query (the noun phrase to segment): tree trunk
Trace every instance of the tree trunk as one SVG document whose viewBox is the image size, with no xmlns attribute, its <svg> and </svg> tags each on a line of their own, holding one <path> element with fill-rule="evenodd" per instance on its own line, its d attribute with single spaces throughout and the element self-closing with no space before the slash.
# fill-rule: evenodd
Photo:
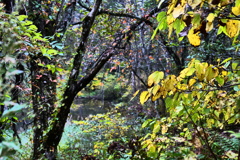
<svg viewBox="0 0 240 160">
<path fill-rule="evenodd" d="M 42 53 L 35 53 L 31 57 L 30 66 L 31 76 L 32 94 L 33 92 L 32 99 L 32 103 L 34 115 L 34 126 L 33 131 L 34 129 L 33 146 L 33 158 L 34 160 L 42 158 L 42 157 L 45 152 L 42 144 L 44 141 L 44 132 L 48 129 L 50 121 L 52 120 L 55 107 L 54 105 L 56 101 L 56 82 L 53 80 L 56 80 L 56 73 L 52 72 L 46 68 L 38 65 L 39 62 L 46 64 L 55 65 L 54 60 L 50 60 L 46 57 L 42 56 Z M 54 23 L 46 23 L 46 21 L 41 15 L 42 8 L 41 6 L 42 0 L 29 0 L 29 13 L 30 11 L 29 17 L 38 28 L 38 31 L 44 36 L 51 36 L 55 34 L 54 27 Z"/>
<path fill-rule="evenodd" d="M 33 160 L 43 158 L 43 154 L 48 160 L 55 160 L 57 153 L 57 147 L 61 139 L 71 106 L 77 93 L 87 86 L 110 58 L 116 54 L 116 49 L 121 49 L 125 48 L 132 36 L 132 31 L 135 31 L 138 26 L 147 20 L 143 18 L 139 18 L 137 23 L 130 26 L 130 30 L 125 33 L 121 33 L 113 45 L 111 46 L 102 53 L 92 68 L 88 70 L 89 72 L 86 76 L 79 79 L 81 63 L 86 50 L 88 38 L 95 18 L 99 13 L 99 8 L 103 0 L 96 0 L 92 9 L 87 8 L 89 12 L 81 23 L 82 25 L 82 33 L 79 46 L 77 50 L 77 54 L 75 55 L 72 69 L 66 86 L 67 86 L 62 97 L 61 106 L 54 107 L 54 104 L 56 100 L 55 96 L 56 88 L 56 84 L 51 80 L 55 80 L 56 76 L 55 74 L 41 67 L 37 64 L 39 60 L 45 64 L 54 64 L 54 61 L 50 60 L 38 53 L 31 57 L 31 63 L 32 91 L 33 95 L 32 99 L 35 117 L 34 120 L 34 149 Z M 36 4 L 41 4 L 41 0 L 33 0 L 29 2 L 32 10 L 37 12 L 30 15 L 36 15 L 31 17 L 35 24 L 39 29 L 39 30 L 44 36 L 53 34 L 51 30 L 46 30 L 46 21 L 44 21 L 38 13 L 41 8 L 33 9 Z M 102 11 L 102 13 L 111 15 L 111 13 Z M 150 15 L 151 17 L 154 13 L 154 10 Z M 119 14 L 112 14 L 112 15 L 119 16 Z M 61 25 L 61 22 L 55 22 Z M 58 26 L 54 29 L 58 28 Z"/>
</svg>

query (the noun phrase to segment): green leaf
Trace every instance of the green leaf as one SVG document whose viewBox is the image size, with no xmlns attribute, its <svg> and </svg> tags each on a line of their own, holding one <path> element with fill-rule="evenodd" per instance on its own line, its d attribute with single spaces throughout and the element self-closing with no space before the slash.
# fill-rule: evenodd
<svg viewBox="0 0 240 160">
<path fill-rule="evenodd" d="M 198 27 L 200 25 L 201 19 L 201 15 L 197 13 L 195 14 L 194 15 L 194 16 L 192 20 L 192 23 L 193 25 Z"/>
<path fill-rule="evenodd" d="M 231 58 L 228 58 L 222 61 L 220 65 L 221 65 L 231 60 L 233 58 L 229 57 Z"/>
<path fill-rule="evenodd" d="M 47 52 L 47 54 L 52 55 L 57 55 L 58 53 L 58 51 L 53 49 L 49 49 Z"/>
<path fill-rule="evenodd" d="M 161 12 L 157 15 L 157 21 L 160 22 L 165 18 L 167 17 L 165 16 L 167 16 L 165 11 Z"/>
<path fill-rule="evenodd" d="M 142 123 L 142 128 L 144 128 L 153 120 L 151 119 L 146 119 L 148 120 L 144 121 L 143 125 Z"/>
<path fill-rule="evenodd" d="M 151 38 L 152 39 L 155 37 L 159 29 L 158 30 L 158 26 L 154 31 L 154 32 Z"/>
<path fill-rule="evenodd" d="M 16 113 L 23 109 L 24 108 L 26 107 L 24 105 L 20 105 L 16 103 L 15 104 L 13 103 L 10 103 L 15 105 L 10 109 L 3 112 L 1 119 L 4 118 L 8 117 L 9 118 L 15 117 Z M 7 101 L 5 104 L 9 105 L 8 104 Z"/>
<path fill-rule="evenodd" d="M 160 30 L 164 30 L 167 29 L 168 25 L 167 24 L 167 17 L 166 12 L 160 12 L 157 17 L 157 19 L 159 23 L 158 27 L 156 27 Z"/>
<path fill-rule="evenodd" d="M 232 63 L 232 69 L 235 70 L 237 69 L 238 63 L 234 63 L 236 62 Z"/>
<path fill-rule="evenodd" d="M 177 36 L 185 27 L 185 24 L 182 20 L 176 19 L 174 22 L 173 27 L 176 31 Z"/>
<path fill-rule="evenodd" d="M 21 24 L 27 26 L 33 24 L 33 22 L 31 21 L 26 21 Z"/>
<path fill-rule="evenodd" d="M 224 78 L 223 78 L 219 76 L 218 76 L 214 79 L 216 79 L 219 85 L 219 86 L 223 86 L 224 82 Z"/>
<path fill-rule="evenodd" d="M 64 69 L 56 67 L 55 68 L 58 72 L 62 72 Z"/>
<path fill-rule="evenodd" d="M 160 126 L 161 128 L 160 123 L 160 121 L 156 121 L 153 128 L 153 133 L 156 133 L 160 131 Z"/>
<path fill-rule="evenodd" d="M 233 88 L 235 92 L 236 90 L 236 92 L 240 91 L 240 88 L 238 86 L 234 86 Z"/>
<path fill-rule="evenodd" d="M 31 25 L 29 26 L 28 27 L 28 28 L 34 31 L 37 31 L 37 27 L 35 25 Z"/>
<path fill-rule="evenodd" d="M 40 47 L 40 49 L 42 53 L 42 54 L 46 54 L 47 51 L 45 47 Z"/>
<path fill-rule="evenodd" d="M 19 19 L 17 20 L 22 21 L 24 20 L 29 17 L 26 15 L 20 15 L 16 17 Z"/>
</svg>

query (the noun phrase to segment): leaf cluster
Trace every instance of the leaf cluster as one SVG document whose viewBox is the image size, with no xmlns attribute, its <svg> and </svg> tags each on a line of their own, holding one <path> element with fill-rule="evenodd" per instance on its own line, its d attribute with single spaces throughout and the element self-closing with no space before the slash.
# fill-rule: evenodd
<svg viewBox="0 0 240 160">
<path fill-rule="evenodd" d="M 190 156 L 192 158 L 197 158 L 209 156 L 215 158 L 218 156 L 227 156 L 226 150 L 222 148 L 222 152 L 218 153 L 216 149 L 216 144 L 221 145 L 218 147 L 224 147 L 223 143 L 211 137 L 209 132 L 213 129 L 223 129 L 230 124 L 233 125 L 239 123 L 240 112 L 239 107 L 240 83 L 239 74 L 239 62 L 230 58 L 229 58 L 222 61 L 223 62 L 218 61 L 218 65 L 213 65 L 193 59 L 184 70 L 181 71 L 179 76 L 169 75 L 164 78 L 163 72 L 156 71 L 148 77 L 148 83 L 149 87 L 148 91 L 143 91 L 140 95 L 140 101 L 143 105 L 148 99 L 155 101 L 161 98 L 165 99 L 166 106 L 169 116 L 161 118 L 160 120 L 148 120 L 143 123 L 142 128 L 151 127 L 152 132 L 143 137 L 142 142 L 143 148 L 147 149 L 148 156 L 153 158 L 164 157 L 178 157 L 178 158 Z M 196 154 L 196 149 L 203 149 L 203 147 L 208 148 L 200 154 Z M 232 152 L 236 153 L 236 149 L 231 149 Z M 176 149 L 173 153 L 171 152 L 172 148 Z M 180 155 L 175 155 L 176 151 Z M 175 146 L 183 146 L 179 148 Z"/>
<path fill-rule="evenodd" d="M 163 11 L 158 14 L 157 19 L 159 23 L 153 35 L 153 38 L 157 34 L 158 30 L 163 30 L 168 29 L 169 33 L 168 36 L 169 38 L 174 30 L 181 41 L 185 37 L 187 37 L 190 43 L 194 46 L 199 46 L 201 43 L 201 34 L 206 36 L 210 31 L 217 30 L 217 35 L 222 33 L 235 40 L 233 41 L 237 43 L 237 38 L 239 35 L 240 22 L 239 18 L 240 12 L 239 13 L 240 7 L 240 0 L 233 1 L 227 0 L 222 1 L 220 0 L 212 1 L 198 0 L 194 1 L 188 0 L 180 0 L 182 1 L 175 0 L 171 0 L 168 6 L 167 11 Z M 159 4 L 160 7 L 163 1 L 162 0 Z"/>
</svg>

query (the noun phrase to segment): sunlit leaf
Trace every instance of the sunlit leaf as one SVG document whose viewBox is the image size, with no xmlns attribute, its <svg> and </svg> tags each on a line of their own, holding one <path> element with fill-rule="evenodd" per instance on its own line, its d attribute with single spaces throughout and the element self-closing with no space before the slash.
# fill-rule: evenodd
<svg viewBox="0 0 240 160">
<path fill-rule="evenodd" d="M 55 55 L 58 54 L 58 51 L 54 49 L 49 49 L 47 52 L 47 54 L 51 55 Z"/>
<path fill-rule="evenodd" d="M 228 22 L 226 24 L 226 29 L 228 34 L 230 38 L 232 38 L 238 35 L 239 34 L 240 26 L 240 21 L 238 20 L 228 20 Z"/>
<path fill-rule="evenodd" d="M 178 36 L 180 32 L 184 29 L 186 25 L 185 24 L 182 20 L 176 19 L 173 26 L 176 31 L 176 33 Z"/>
<path fill-rule="evenodd" d="M 180 16 L 182 13 L 183 15 L 185 8 L 184 10 L 185 6 L 181 6 L 179 3 L 178 6 L 174 8 L 173 12 L 172 13 L 174 18 L 176 18 Z"/>
<path fill-rule="evenodd" d="M 130 101 L 136 97 L 140 90 L 137 90 L 133 95 Z"/>
<path fill-rule="evenodd" d="M 160 80 L 164 78 L 164 72 L 160 71 L 155 71 L 155 72 L 151 74 L 148 78 L 148 85 L 150 88 L 153 84 L 157 84 L 161 81 Z"/>
<path fill-rule="evenodd" d="M 156 133 L 160 131 L 160 126 L 161 128 L 160 123 L 160 121 L 156 121 L 153 128 L 153 133 Z"/>
<path fill-rule="evenodd" d="M 214 78 L 218 76 L 218 68 L 215 67 L 211 65 L 211 66 L 208 67 L 206 73 L 206 79 L 208 82 Z"/>
<path fill-rule="evenodd" d="M 240 14 L 240 5 L 236 7 L 232 7 L 232 13 L 237 16 L 239 16 Z"/>
<path fill-rule="evenodd" d="M 198 13 L 194 13 L 192 21 L 192 26 L 193 24 L 194 28 L 199 28 L 201 23 L 201 15 Z"/>
<path fill-rule="evenodd" d="M 17 17 L 19 21 L 23 21 L 25 19 L 29 17 L 26 15 L 20 15 L 18 16 Z"/>
<path fill-rule="evenodd" d="M 193 79 L 193 78 L 189 80 L 189 86 L 191 86 L 196 83 L 196 79 Z"/>
<path fill-rule="evenodd" d="M 232 69 L 235 70 L 237 69 L 238 63 L 234 63 L 236 62 L 232 63 Z"/>
<path fill-rule="evenodd" d="M 147 91 L 143 91 L 140 96 L 140 103 L 143 104 L 149 99 L 150 95 L 151 94 Z"/>
<path fill-rule="evenodd" d="M 167 125 L 162 125 L 161 128 L 162 126 L 161 133 L 163 134 L 167 133 L 168 129 Z"/>
<path fill-rule="evenodd" d="M 213 28 L 213 23 L 211 22 L 207 22 L 206 25 L 206 32 L 210 32 Z"/>
<path fill-rule="evenodd" d="M 207 21 L 209 22 L 213 22 L 214 18 L 215 18 L 215 14 L 214 13 L 210 13 L 207 17 Z"/>
<path fill-rule="evenodd" d="M 226 59 L 221 62 L 220 65 L 224 64 L 232 59 L 232 57 L 230 57 Z"/>
<path fill-rule="evenodd" d="M 196 69 L 195 68 L 191 68 L 187 70 L 189 71 L 186 72 L 186 76 L 190 76 L 194 74 L 192 73 L 194 73 Z"/>
<path fill-rule="evenodd" d="M 188 34 L 187 36 L 190 43 L 191 44 L 194 46 L 199 46 L 201 42 L 201 40 L 199 34 L 200 33 L 194 33 L 194 31 L 195 30 L 191 29 Z"/>
<path fill-rule="evenodd" d="M 168 15 L 167 18 L 167 24 L 169 25 L 173 23 L 176 19 L 174 18 L 172 14 L 170 15 Z M 169 26 L 168 25 L 168 27 L 169 27 Z"/>
<path fill-rule="evenodd" d="M 233 152 L 233 151 L 230 150 L 225 153 L 228 158 L 231 159 L 236 159 L 240 156 L 238 154 Z M 240 137 L 240 134 L 238 134 L 238 137 Z"/>
<path fill-rule="evenodd" d="M 189 5 L 194 9 L 195 8 L 199 5 L 201 4 L 202 0 L 187 0 Z"/>
<path fill-rule="evenodd" d="M 160 85 L 157 85 L 153 87 L 152 94 L 155 96 L 158 91 L 159 91 L 160 87 Z"/>
<path fill-rule="evenodd" d="M 143 125 L 142 123 L 142 128 L 145 128 L 152 120 L 151 119 L 146 119 L 148 120 L 144 121 Z"/>
<path fill-rule="evenodd" d="M 170 14 L 172 12 L 176 5 L 178 1 L 179 0 L 172 0 L 168 8 L 167 14 Z"/>
<path fill-rule="evenodd" d="M 195 63 L 196 73 L 196 75 L 199 80 L 199 81 L 203 81 L 205 77 L 206 69 L 208 67 L 208 63 Z"/>
</svg>

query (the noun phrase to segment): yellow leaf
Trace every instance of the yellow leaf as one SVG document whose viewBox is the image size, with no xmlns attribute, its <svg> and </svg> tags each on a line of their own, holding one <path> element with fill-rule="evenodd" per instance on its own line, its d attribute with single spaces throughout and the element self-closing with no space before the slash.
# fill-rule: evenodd
<svg viewBox="0 0 240 160">
<path fill-rule="evenodd" d="M 156 149 L 156 145 L 152 144 L 148 146 L 148 151 L 151 153 L 155 153 Z"/>
<path fill-rule="evenodd" d="M 232 57 L 231 57 L 224 59 L 220 64 L 220 65 L 224 64 L 229 61 L 232 60 Z"/>
<path fill-rule="evenodd" d="M 150 98 L 152 99 L 150 100 L 155 101 L 161 97 L 162 93 L 161 92 L 158 92 L 153 96 Z"/>
<path fill-rule="evenodd" d="M 161 133 L 163 134 L 167 133 L 168 129 L 169 128 L 165 125 L 162 125 Z"/>
<path fill-rule="evenodd" d="M 189 68 L 189 69 L 186 74 L 186 76 L 190 76 L 193 75 L 194 71 L 195 73 L 195 68 Z"/>
<path fill-rule="evenodd" d="M 208 82 L 214 78 L 217 77 L 219 72 L 218 73 L 218 68 L 217 68 L 212 65 L 211 65 L 207 68 L 206 75 L 206 79 Z"/>
<path fill-rule="evenodd" d="M 189 68 L 184 68 L 186 69 L 183 69 L 180 73 L 179 77 L 180 79 L 185 78 L 187 73 L 189 70 Z"/>
<path fill-rule="evenodd" d="M 169 75 L 169 79 L 168 83 L 169 81 L 168 85 L 168 89 L 171 91 L 173 91 L 177 82 L 176 77 L 175 75 L 171 75 L 170 77 Z"/>
<path fill-rule="evenodd" d="M 150 95 L 151 94 L 147 91 L 143 91 L 140 96 L 140 103 L 143 104 L 149 99 Z"/>
<path fill-rule="evenodd" d="M 195 63 L 196 73 L 196 75 L 199 80 L 199 81 L 203 81 L 205 77 L 206 67 L 207 69 L 208 65 L 207 63 Z"/>
<path fill-rule="evenodd" d="M 215 18 L 215 14 L 214 13 L 210 13 L 207 18 L 208 23 L 209 22 L 213 22 L 214 18 Z"/>
<path fill-rule="evenodd" d="M 181 5 L 184 6 L 187 2 L 187 0 L 181 0 Z"/>
<path fill-rule="evenodd" d="M 225 6 L 233 2 L 231 1 L 233 0 L 221 0 L 221 4 L 220 2 L 221 6 Z"/>
<path fill-rule="evenodd" d="M 170 14 L 172 12 L 176 5 L 178 1 L 179 0 L 172 0 L 170 4 L 168 9 L 167 14 Z"/>
<path fill-rule="evenodd" d="M 168 28 L 169 34 L 168 32 L 168 37 L 169 39 L 173 31 L 173 24 L 169 24 L 168 26 L 169 30 Z"/>
<path fill-rule="evenodd" d="M 203 0 L 188 0 L 188 3 L 192 8 L 193 9 L 199 5 L 202 1 Z"/>
<path fill-rule="evenodd" d="M 224 91 L 220 90 L 219 92 L 218 90 L 217 97 L 219 98 L 224 97 L 222 98 L 226 97 L 227 93 L 228 92 Z"/>
<path fill-rule="evenodd" d="M 240 5 L 236 7 L 232 7 L 232 13 L 237 16 L 239 16 L 240 14 Z"/>
<path fill-rule="evenodd" d="M 153 84 L 157 84 L 161 81 L 160 80 L 164 78 L 164 72 L 160 71 L 155 71 L 155 72 L 151 74 L 148 78 L 148 85 L 150 88 Z"/>
<path fill-rule="evenodd" d="M 199 32 L 195 33 L 194 34 L 194 29 L 191 29 L 188 34 L 187 36 L 189 40 L 190 44 L 192 44 L 194 46 L 199 46 L 201 41 L 200 39 Z"/>
<path fill-rule="evenodd" d="M 230 150 L 226 152 L 225 153 L 226 157 L 230 158 L 231 159 L 237 159 L 239 155 L 238 154 L 240 153 L 234 153 L 234 152 Z"/>
<path fill-rule="evenodd" d="M 189 82 L 189 86 L 193 86 L 191 85 L 195 84 L 196 80 L 194 79 L 190 79 Z"/>
<path fill-rule="evenodd" d="M 240 25 L 240 21 L 236 20 L 228 20 L 228 22 L 226 24 L 227 33 L 230 35 L 227 35 L 231 38 L 232 38 L 238 35 L 239 33 Z"/>
<path fill-rule="evenodd" d="M 223 76 L 225 76 L 229 73 L 228 72 L 224 70 L 221 72 Z"/>
<path fill-rule="evenodd" d="M 153 87 L 152 94 L 155 96 L 159 90 L 160 89 L 160 85 L 157 85 Z"/>
<path fill-rule="evenodd" d="M 172 24 L 175 20 L 175 19 L 172 14 L 171 14 L 167 16 L 167 23 L 168 25 Z"/>
<path fill-rule="evenodd" d="M 181 6 L 179 3 L 178 6 L 174 8 L 173 12 L 172 13 L 174 18 L 176 18 L 180 16 L 180 15 L 184 13 L 184 10 L 185 6 Z"/>
<path fill-rule="evenodd" d="M 135 98 L 137 94 L 138 94 L 140 90 L 137 90 L 133 95 L 133 96 L 130 101 Z"/>
</svg>

